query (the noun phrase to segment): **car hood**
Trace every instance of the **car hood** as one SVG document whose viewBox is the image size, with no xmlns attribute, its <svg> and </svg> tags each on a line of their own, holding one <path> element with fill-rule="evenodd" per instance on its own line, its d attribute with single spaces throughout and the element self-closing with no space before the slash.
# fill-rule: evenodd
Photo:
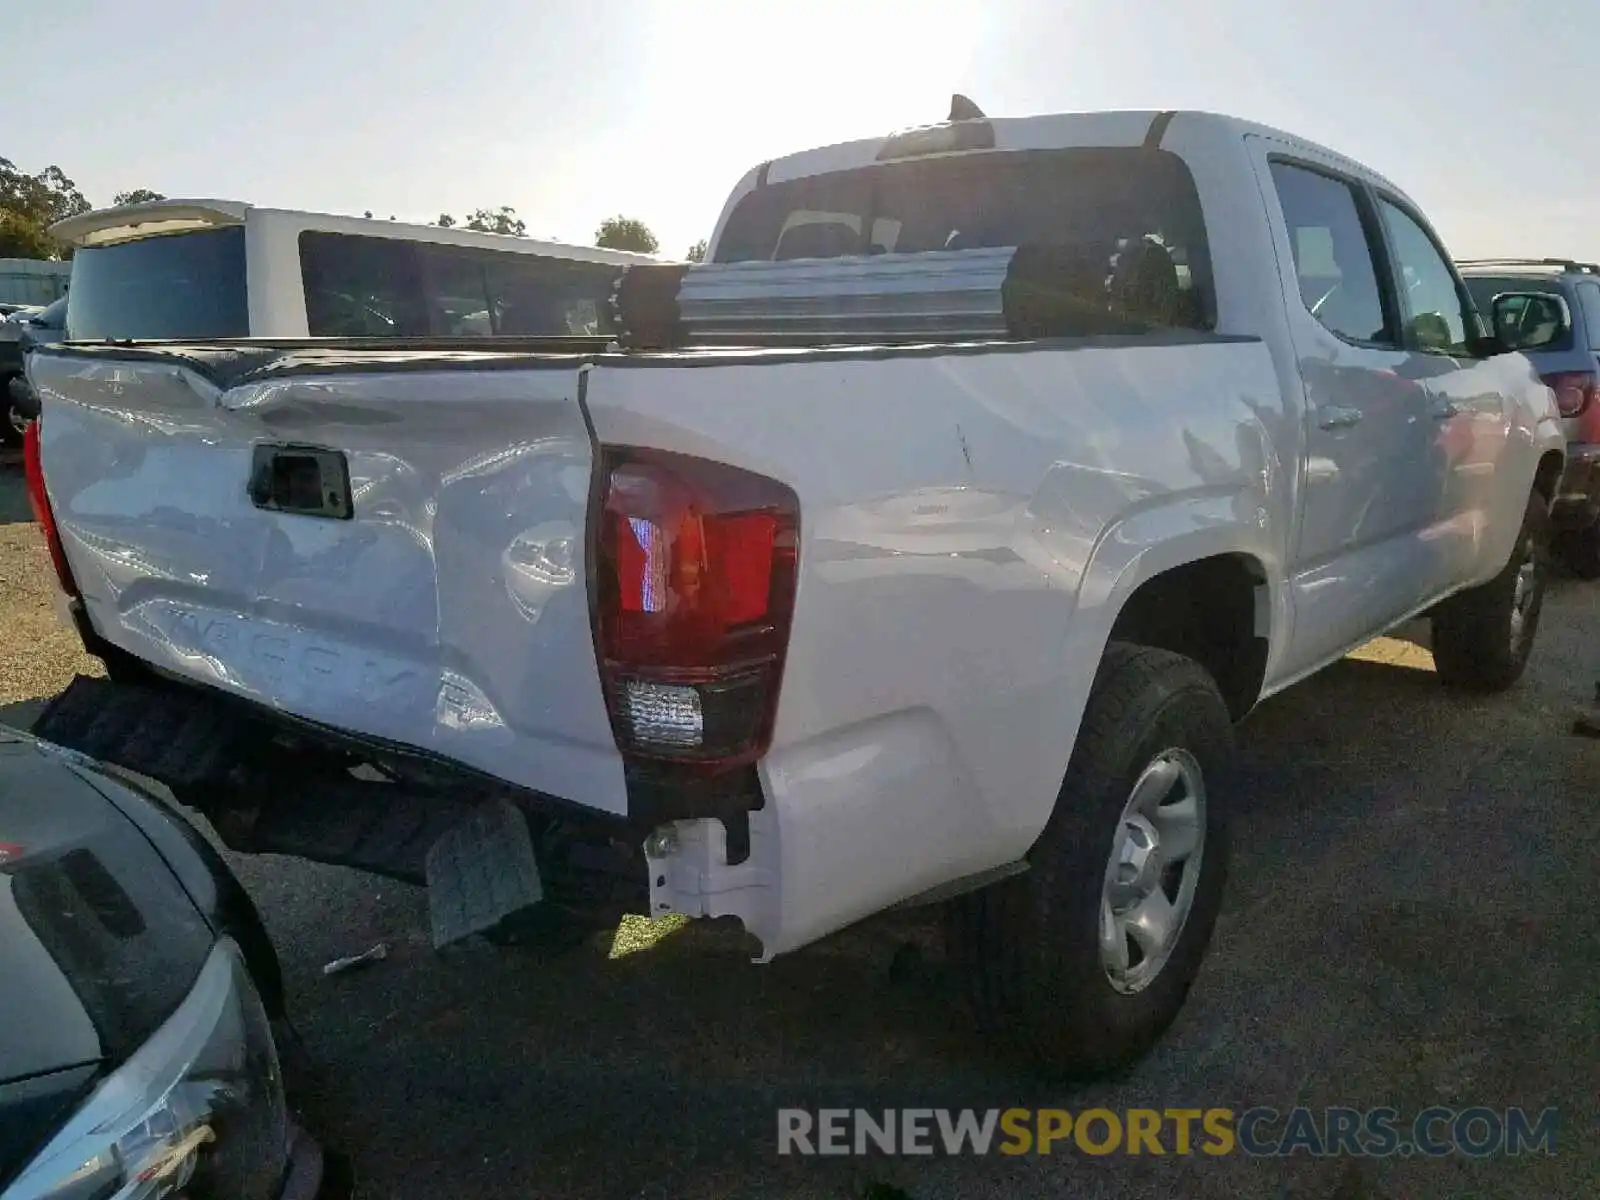
<svg viewBox="0 0 1600 1200">
<path fill-rule="evenodd" d="M 27 1143 L 78 1099 L 102 1072 L 117 1065 L 149 1037 L 185 997 L 215 939 L 213 931 L 146 836 L 60 752 L 8 731 L 0 733 L 0 1014 L 0 1180 L 7 1175 L 7 1158 L 25 1152 Z"/>
</svg>

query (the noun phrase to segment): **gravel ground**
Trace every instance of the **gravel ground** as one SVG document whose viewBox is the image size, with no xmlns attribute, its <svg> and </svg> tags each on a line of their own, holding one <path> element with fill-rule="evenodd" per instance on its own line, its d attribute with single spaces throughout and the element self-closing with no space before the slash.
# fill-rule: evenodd
<svg viewBox="0 0 1600 1200">
<path fill-rule="evenodd" d="M 234 859 L 278 940 L 307 1040 L 330 1074 L 329 1138 L 355 1155 L 369 1197 L 861 1197 L 888 1182 L 918 1200 L 964 1197 L 1592 1197 L 1600 1194 L 1600 989 L 1595 985 L 1600 837 L 1594 802 L 1600 747 L 1567 731 L 1600 674 L 1600 589 L 1563 581 L 1551 595 L 1530 677 L 1511 696 L 1468 701 L 1439 689 L 1425 650 L 1387 638 L 1256 711 L 1241 732 L 1248 771 L 1239 804 L 1232 885 L 1209 959 L 1184 1014 L 1155 1054 L 1118 1082 L 1041 1090 L 964 1034 L 935 971 L 891 986 L 886 966 L 897 945 L 931 933 L 917 923 L 878 921 L 765 967 L 748 966 L 723 931 L 635 923 L 551 962 L 525 951 L 469 946 L 440 957 L 427 948 L 423 897 L 412 888 L 279 858 Z M 784 1106 L 1152 1107 L 1390 1105 L 1408 1114 L 1432 1104 L 1562 1108 L 1555 1158 L 1331 1160 L 1057 1155 L 1036 1159 L 802 1160 L 775 1156 L 775 1109 Z M 93 669 L 48 604 L 48 564 L 12 471 L 0 473 L 0 609 L 9 615 L 0 671 L 0 718 L 18 724 L 77 671 Z M 389 961 L 329 979 L 320 964 L 384 940 Z"/>
</svg>

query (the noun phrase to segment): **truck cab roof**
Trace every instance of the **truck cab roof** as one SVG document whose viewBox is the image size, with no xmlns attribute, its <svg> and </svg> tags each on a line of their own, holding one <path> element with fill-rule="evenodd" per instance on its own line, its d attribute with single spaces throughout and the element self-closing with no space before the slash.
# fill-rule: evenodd
<svg viewBox="0 0 1600 1200">
<path fill-rule="evenodd" d="M 1117 110 L 979 119 L 993 130 L 993 149 L 999 151 L 1049 150 L 1086 146 L 1101 147 L 1159 145 L 1168 129 L 1181 125 L 1185 134 L 1198 140 L 1236 140 L 1252 134 L 1302 147 L 1318 156 L 1340 160 L 1351 171 L 1388 186 L 1394 186 L 1375 171 L 1328 148 L 1288 132 L 1232 116 L 1197 110 Z M 884 159 L 886 147 L 899 133 L 862 139 L 806 150 L 772 160 L 751 172 L 750 183 L 759 178 L 772 182 L 869 166 Z"/>
</svg>

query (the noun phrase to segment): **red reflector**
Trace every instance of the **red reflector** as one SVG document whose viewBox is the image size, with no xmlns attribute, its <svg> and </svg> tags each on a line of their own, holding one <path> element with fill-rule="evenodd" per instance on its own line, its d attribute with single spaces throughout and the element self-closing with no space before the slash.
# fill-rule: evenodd
<svg viewBox="0 0 1600 1200">
<path fill-rule="evenodd" d="M 1542 376 L 1542 381 L 1554 391 L 1558 410 L 1564 418 L 1578 416 L 1593 403 L 1600 392 L 1600 385 L 1595 372 L 1582 371 L 1550 373 Z"/>
<path fill-rule="evenodd" d="M 46 490 L 42 468 L 40 441 L 41 418 L 36 418 L 24 431 L 24 461 L 26 488 L 31 509 L 43 535 L 61 588 L 71 598 L 79 594 L 64 552 Z"/>
<path fill-rule="evenodd" d="M 708 560 L 721 564 L 722 584 L 718 598 L 721 618 L 729 625 L 740 625 L 760 619 L 768 613 L 778 519 L 767 512 L 722 517 L 707 521 L 705 529 Z"/>
<path fill-rule="evenodd" d="M 721 768 L 755 760 L 769 745 L 795 593 L 799 503 L 791 489 L 776 481 L 708 460 L 632 448 L 603 448 L 599 464 L 605 492 L 594 544 L 595 630 L 603 682 L 619 748 L 628 754 Z"/>
</svg>

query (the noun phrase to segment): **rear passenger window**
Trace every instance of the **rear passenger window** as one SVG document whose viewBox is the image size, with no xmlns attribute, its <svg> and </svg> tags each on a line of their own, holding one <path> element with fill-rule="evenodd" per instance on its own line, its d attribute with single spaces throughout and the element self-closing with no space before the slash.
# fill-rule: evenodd
<svg viewBox="0 0 1600 1200">
<path fill-rule="evenodd" d="M 1600 355 L 1600 284 L 1585 281 L 1576 287 L 1582 310 L 1590 350 Z"/>
<path fill-rule="evenodd" d="M 1375 257 L 1352 186 L 1335 178 L 1288 163 L 1273 162 L 1271 172 L 1289 234 L 1300 294 L 1306 308 L 1326 329 L 1347 340 L 1369 343 L 1392 343 L 1394 339 L 1384 315 Z"/>
</svg>

